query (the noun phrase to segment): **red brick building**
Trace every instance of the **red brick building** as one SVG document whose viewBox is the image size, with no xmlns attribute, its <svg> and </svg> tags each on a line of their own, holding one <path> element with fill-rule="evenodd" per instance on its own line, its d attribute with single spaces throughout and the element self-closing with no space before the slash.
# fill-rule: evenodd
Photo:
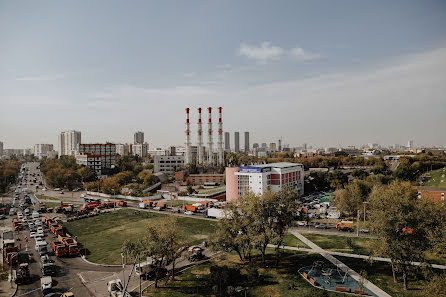
<svg viewBox="0 0 446 297">
<path fill-rule="evenodd" d="M 418 195 L 418 199 L 424 198 L 429 199 L 435 202 L 444 201 L 445 201 L 446 189 L 445 187 L 425 187 L 419 186 L 421 187 L 417 187 Z"/>
</svg>

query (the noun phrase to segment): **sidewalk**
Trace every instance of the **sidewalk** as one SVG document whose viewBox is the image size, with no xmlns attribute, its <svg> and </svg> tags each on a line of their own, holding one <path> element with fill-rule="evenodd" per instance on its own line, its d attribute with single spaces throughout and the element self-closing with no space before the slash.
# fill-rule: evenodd
<svg viewBox="0 0 446 297">
<path fill-rule="evenodd" d="M 6 296 L 4 297 L 12 296 L 10 297 L 14 296 L 17 290 L 17 286 L 14 281 L 13 283 L 12 281 L 12 289 L 11 287 L 11 283 L 7 280 L 3 280 L 5 281 L 0 281 L 0 296 Z"/>
<path fill-rule="evenodd" d="M 358 282 L 360 281 L 361 277 L 358 273 L 347 266 L 343 263 L 338 260 L 334 257 L 328 252 L 318 246 L 296 231 L 291 231 L 291 233 L 303 242 L 308 245 L 311 249 L 310 251 L 316 252 L 320 254 L 329 261 L 333 264 L 340 268 L 343 272 L 348 272 L 349 275 Z M 379 297 L 392 297 L 381 289 L 369 281 L 365 279 L 364 286 L 375 294 Z"/>
</svg>

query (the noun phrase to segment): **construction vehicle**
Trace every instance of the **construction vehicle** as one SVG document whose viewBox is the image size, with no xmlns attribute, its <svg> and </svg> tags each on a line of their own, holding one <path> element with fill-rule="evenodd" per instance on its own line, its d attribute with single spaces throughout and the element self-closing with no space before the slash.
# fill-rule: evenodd
<svg viewBox="0 0 446 297">
<path fill-rule="evenodd" d="M 102 209 L 103 208 L 114 208 L 115 206 L 115 202 L 111 201 L 109 202 L 105 202 L 100 205 Z"/>
<path fill-rule="evenodd" d="M 190 205 L 185 205 L 184 207 L 184 211 L 189 211 L 194 212 L 194 213 L 198 211 L 198 208 L 196 206 Z"/>
<path fill-rule="evenodd" d="M 117 202 L 120 207 L 127 207 L 127 202 L 122 200 L 121 200 Z"/>
<path fill-rule="evenodd" d="M 17 272 L 17 274 L 15 282 L 19 285 L 27 283 L 30 279 L 30 275 L 29 264 L 27 263 L 22 263 L 21 265 L 20 263 Z"/>
<path fill-rule="evenodd" d="M 203 216 L 207 217 L 216 218 L 223 218 L 225 216 L 224 211 L 223 209 L 213 208 L 208 208 L 203 212 Z"/>
<path fill-rule="evenodd" d="M 68 255 L 68 251 L 67 247 L 63 244 L 59 242 L 53 242 L 51 243 L 53 251 L 55 256 L 59 257 L 63 257 Z"/>
<path fill-rule="evenodd" d="M 68 249 L 68 255 L 71 256 L 78 256 L 80 251 L 80 248 L 77 243 L 72 237 L 67 234 L 65 235 L 58 235 L 58 239 L 60 243 L 64 244 Z"/>
<path fill-rule="evenodd" d="M 8 240 L 3 240 L 3 244 L 2 246 L 4 263 L 9 264 L 7 265 L 12 265 L 18 262 L 18 253 L 19 249 L 18 248 L 15 244 L 15 240 L 14 239 L 10 239 Z"/>
<path fill-rule="evenodd" d="M 204 249 L 198 246 L 192 246 L 188 248 L 187 259 L 192 262 L 194 261 L 198 261 L 204 258 L 203 250 Z"/>
<path fill-rule="evenodd" d="M 336 225 L 336 229 L 339 231 L 344 231 L 351 232 L 355 231 L 353 229 L 353 221 L 342 221 Z"/>
<path fill-rule="evenodd" d="M 12 220 L 14 221 L 13 222 L 14 230 L 18 231 L 19 230 L 23 230 L 23 225 L 22 220 L 16 218 Z"/>
</svg>

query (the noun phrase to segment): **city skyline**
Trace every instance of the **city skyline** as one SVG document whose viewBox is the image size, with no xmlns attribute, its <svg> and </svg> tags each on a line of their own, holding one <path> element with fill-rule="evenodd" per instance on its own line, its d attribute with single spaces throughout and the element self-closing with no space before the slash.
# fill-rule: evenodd
<svg viewBox="0 0 446 297">
<path fill-rule="evenodd" d="M 3 2 L 0 6 L 0 39 L 7 41 L 0 44 L 0 139 L 6 148 L 31 147 L 38 142 L 56 144 L 59 132 L 70 130 L 82 131 L 84 143 L 98 142 L 131 143 L 133 131 L 144 131 L 150 144 L 157 148 L 183 144 L 184 107 L 194 109 L 200 106 L 222 106 L 225 112 L 225 131 L 250 131 L 250 142 L 277 142 L 279 137 L 292 147 L 307 143 L 317 147 L 357 145 L 373 142 L 384 144 L 404 143 L 413 138 L 416 145 L 446 146 L 442 128 L 446 126 L 444 94 L 446 90 L 446 4 L 440 0 L 421 4 L 415 1 L 396 1 L 392 3 L 359 3 L 323 1 L 324 10 L 316 3 L 296 3 L 286 0 L 281 6 L 274 3 L 243 2 L 211 3 L 204 1 L 188 3 L 177 2 L 174 11 L 171 4 L 135 2 L 131 7 L 110 1 L 108 14 L 102 13 L 104 2 L 91 3 L 80 1 L 75 3 L 43 3 Z M 257 8 L 256 13 L 251 12 L 253 3 Z M 163 25 L 163 35 L 156 29 Z M 195 115 L 191 117 L 192 126 L 196 121 Z M 79 22 L 79 15 L 83 16 L 84 22 Z"/>
</svg>

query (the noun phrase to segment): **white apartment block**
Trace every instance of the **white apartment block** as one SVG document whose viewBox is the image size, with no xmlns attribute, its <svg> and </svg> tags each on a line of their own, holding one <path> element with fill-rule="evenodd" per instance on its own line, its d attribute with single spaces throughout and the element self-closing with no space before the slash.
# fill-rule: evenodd
<svg viewBox="0 0 446 297">
<path fill-rule="evenodd" d="M 168 151 L 164 149 L 158 148 L 152 150 L 148 150 L 148 154 L 151 156 L 166 156 L 168 155 Z"/>
<path fill-rule="evenodd" d="M 132 151 L 133 155 L 141 157 L 147 157 L 148 155 L 149 145 L 148 143 L 145 143 L 141 144 L 134 144 L 132 147 Z"/>
<path fill-rule="evenodd" d="M 98 176 L 106 174 L 116 165 L 116 145 L 111 143 L 104 144 L 79 144 L 79 155 L 76 156 L 76 162 L 81 165 L 84 165 L 95 170 Z"/>
<path fill-rule="evenodd" d="M 165 156 L 155 155 L 154 158 L 154 171 L 155 173 L 160 172 L 167 173 L 165 174 L 173 175 L 177 169 L 183 166 L 184 166 L 185 158 L 184 156 Z"/>
<path fill-rule="evenodd" d="M 297 193 L 303 195 L 304 193 L 304 168 L 302 164 L 284 162 L 276 163 L 240 167 L 235 174 L 237 176 L 238 194 L 239 197 L 245 194 L 248 190 L 258 195 L 262 195 L 268 188 L 274 192 L 278 192 L 284 186 L 292 187 L 296 189 Z"/>
<path fill-rule="evenodd" d="M 130 153 L 131 149 L 130 144 L 116 144 L 116 154 L 121 155 L 126 155 Z"/>
<path fill-rule="evenodd" d="M 59 156 L 66 155 L 74 155 L 78 154 L 79 150 L 79 145 L 81 142 L 81 132 L 79 131 L 72 130 L 70 131 L 61 132 L 59 136 Z"/>
<path fill-rule="evenodd" d="M 35 144 L 33 148 L 33 154 L 40 159 L 44 157 L 50 157 L 50 153 L 54 151 L 53 144 Z"/>
</svg>

